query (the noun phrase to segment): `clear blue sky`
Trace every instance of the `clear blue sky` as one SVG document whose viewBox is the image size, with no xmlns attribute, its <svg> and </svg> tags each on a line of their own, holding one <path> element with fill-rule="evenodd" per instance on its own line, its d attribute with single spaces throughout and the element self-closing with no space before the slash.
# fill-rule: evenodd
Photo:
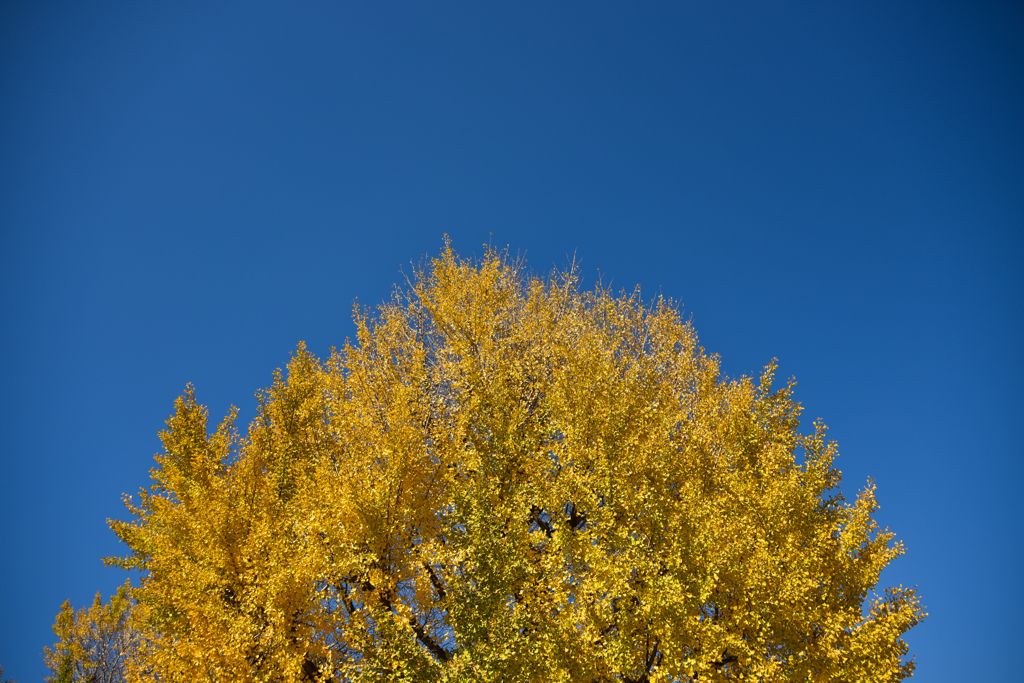
<svg viewBox="0 0 1024 683">
<path fill-rule="evenodd" d="M 754 373 L 776 356 L 783 377 L 794 375 L 808 421 L 822 416 L 839 442 L 845 491 L 853 493 L 872 476 L 879 486 L 880 520 L 906 542 L 907 554 L 882 576 L 885 583 L 918 584 L 931 616 L 908 637 L 923 681 L 1018 680 L 1022 646 L 1022 312 L 1024 304 L 1024 6 L 1018 3 L 408 3 L 161 3 L 91 3 L 5 2 L 0 7 L 0 290 L 2 294 L 0 466 L 0 665 L 24 683 L 40 680 L 53 617 L 65 598 L 79 606 L 124 580 L 99 559 L 121 551 L 105 520 L 122 514 L 120 495 L 146 485 L 159 430 L 188 381 L 217 417 L 233 403 L 250 419 L 255 398 L 301 339 L 320 355 L 352 334 L 351 303 L 379 303 L 410 262 L 438 252 L 445 232 L 465 255 L 489 241 L 525 254 L 537 271 L 564 264 L 575 253 L 586 277 L 674 297 L 729 374 Z"/>
</svg>

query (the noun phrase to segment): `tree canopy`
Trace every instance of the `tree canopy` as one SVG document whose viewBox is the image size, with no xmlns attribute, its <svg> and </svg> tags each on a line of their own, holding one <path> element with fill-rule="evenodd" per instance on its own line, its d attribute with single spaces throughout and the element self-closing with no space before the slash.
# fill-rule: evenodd
<svg viewBox="0 0 1024 683">
<path fill-rule="evenodd" d="M 849 503 L 838 490 L 837 450 L 820 421 L 801 433 L 793 382 L 773 389 L 774 362 L 757 378 L 727 379 L 672 302 L 581 287 L 575 269 L 538 278 L 505 253 L 490 250 L 478 261 L 462 260 L 448 247 L 372 315 L 356 309 L 357 339 L 320 361 L 302 345 L 260 398 L 258 414 L 244 436 L 236 430 L 234 410 L 213 430 L 191 387 L 176 402 L 148 488 L 126 501 L 134 518 L 111 524 L 130 552 L 116 564 L 141 572 L 131 615 L 140 638 L 127 667 L 130 681 L 173 681 L 895 681 L 914 670 L 902 635 L 924 615 L 913 588 L 877 588 L 880 573 L 904 548 L 871 518 L 877 506 L 871 482 Z"/>
<path fill-rule="evenodd" d="M 52 628 L 59 641 L 52 647 L 44 649 L 44 660 L 53 675 L 46 678 L 47 683 L 120 683 L 124 680 L 126 663 L 132 654 L 140 634 L 132 622 L 132 602 L 127 581 L 104 605 L 101 594 L 97 593 L 91 607 L 74 610 L 69 601 L 65 601 Z"/>
</svg>

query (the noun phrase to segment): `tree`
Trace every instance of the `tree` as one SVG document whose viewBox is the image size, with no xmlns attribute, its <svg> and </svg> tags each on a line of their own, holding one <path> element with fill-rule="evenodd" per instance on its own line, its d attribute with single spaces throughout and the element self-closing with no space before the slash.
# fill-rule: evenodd
<svg viewBox="0 0 1024 683">
<path fill-rule="evenodd" d="M 122 683 L 125 679 L 125 663 L 136 646 L 138 634 L 132 623 L 129 584 L 125 583 L 104 605 L 100 593 L 96 594 L 93 606 L 75 611 L 68 600 L 64 602 L 53 627 L 59 641 L 51 648 L 45 648 L 44 658 L 53 675 L 46 678 L 47 683 Z"/>
<path fill-rule="evenodd" d="M 851 504 L 838 492 L 837 449 L 820 422 L 802 435 L 792 382 L 773 390 L 774 362 L 756 380 L 722 378 L 717 357 L 706 354 L 670 302 L 580 289 L 575 269 L 543 279 L 525 274 L 523 264 L 491 250 L 478 263 L 461 260 L 449 247 L 372 318 L 356 309 L 358 339 L 321 362 L 302 345 L 260 398 L 258 415 L 242 438 L 232 413 L 212 432 L 190 385 L 169 420 L 151 487 L 127 503 L 135 519 L 111 524 L 131 552 L 116 563 L 142 572 L 135 613 L 145 635 L 129 668 L 130 680 L 175 681 L 795 681 L 896 681 L 913 673 L 902 635 L 923 616 L 915 590 L 901 587 L 874 592 L 880 573 L 904 548 L 871 519 L 877 505 L 870 481 Z"/>
</svg>

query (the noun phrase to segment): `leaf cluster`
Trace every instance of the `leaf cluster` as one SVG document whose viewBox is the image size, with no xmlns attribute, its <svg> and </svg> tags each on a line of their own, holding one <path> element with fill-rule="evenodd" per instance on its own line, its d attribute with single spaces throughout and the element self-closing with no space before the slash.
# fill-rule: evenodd
<svg viewBox="0 0 1024 683">
<path fill-rule="evenodd" d="M 575 270 L 536 278 L 505 254 L 489 250 L 478 263 L 461 259 L 448 247 L 372 317 L 356 309 L 357 339 L 321 362 L 302 346 L 260 399 L 259 413 L 243 438 L 234 428 L 234 411 L 210 434 L 207 414 L 189 386 L 168 423 L 150 488 L 128 504 L 135 519 L 111 524 L 131 552 L 117 563 L 143 572 L 133 615 L 142 633 L 128 676 L 136 681 L 725 681 L 892 681 L 912 674 L 903 634 L 923 616 L 915 590 L 899 587 L 875 592 L 881 570 L 904 549 L 871 518 L 877 507 L 871 483 L 849 504 L 838 491 L 837 449 L 820 423 L 803 436 L 792 383 L 773 390 L 774 362 L 759 379 L 722 377 L 718 358 L 707 354 L 671 302 L 580 288 Z"/>
<path fill-rule="evenodd" d="M 133 656 L 140 634 L 133 621 L 130 587 L 127 581 L 105 604 L 98 592 L 92 605 L 75 611 L 68 600 L 64 602 L 52 628 L 59 640 L 51 647 L 44 648 L 44 660 L 53 675 L 46 677 L 47 683 L 122 683 L 125 679 L 126 662 Z"/>
</svg>

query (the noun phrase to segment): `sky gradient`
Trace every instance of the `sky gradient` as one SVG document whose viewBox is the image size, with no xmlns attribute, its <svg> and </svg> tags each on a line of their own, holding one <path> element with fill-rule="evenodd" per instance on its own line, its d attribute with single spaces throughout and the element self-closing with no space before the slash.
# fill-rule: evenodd
<svg viewBox="0 0 1024 683">
<path fill-rule="evenodd" d="M 53 617 L 66 598 L 79 607 L 125 580 L 99 558 L 123 552 L 104 520 L 124 516 L 119 496 L 146 486 L 162 423 L 189 381 L 215 421 L 234 403 L 244 425 L 254 415 L 255 397 L 302 339 L 320 356 L 353 335 L 352 302 L 374 307 L 421 258 L 437 254 L 447 233 L 461 255 L 479 254 L 487 242 L 524 254 L 537 272 L 578 261 L 586 280 L 673 298 L 730 375 L 753 374 L 778 357 L 780 379 L 795 375 L 807 424 L 821 416 L 840 445 L 843 489 L 850 497 L 871 478 L 878 484 L 879 518 L 908 548 L 883 576 L 882 584 L 918 585 L 930 616 L 907 637 L 922 681 L 1015 680 L 1022 651 L 1021 517 L 1024 247 L 1024 7 L 1011 3 L 490 3 L 181 3 L 153 9 L 134 3 L 0 3 L 0 290 L 3 387 L 0 398 L 0 666 L 23 683 L 40 680 Z"/>
</svg>

